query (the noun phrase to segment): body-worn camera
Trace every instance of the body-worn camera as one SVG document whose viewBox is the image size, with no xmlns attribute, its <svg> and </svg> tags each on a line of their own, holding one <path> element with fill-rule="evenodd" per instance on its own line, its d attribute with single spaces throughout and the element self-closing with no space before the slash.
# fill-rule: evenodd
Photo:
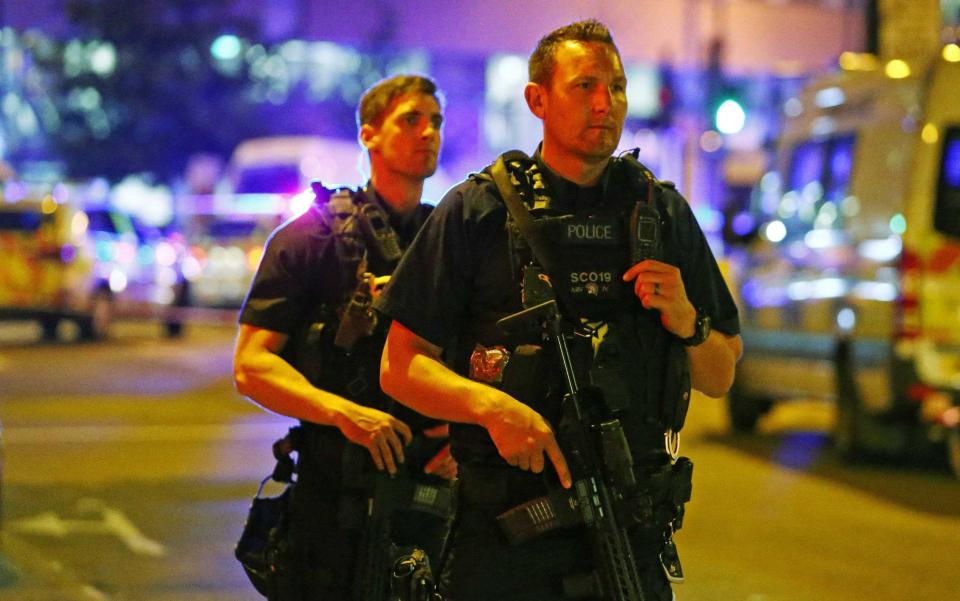
<svg viewBox="0 0 960 601">
<path fill-rule="evenodd" d="M 648 259 L 660 260 L 662 245 L 661 228 L 659 211 L 653 205 L 648 203 L 638 202 L 635 206 L 631 220 L 631 234 L 630 238 L 631 248 L 631 260 L 635 264 Z"/>
<path fill-rule="evenodd" d="M 348 187 L 328 188 L 319 179 L 311 180 L 311 187 L 316 197 L 316 203 L 325 210 L 332 220 L 332 229 L 339 233 L 349 230 L 352 221 L 354 227 L 358 226 L 364 237 L 367 249 L 386 261 L 395 262 L 399 260 L 402 254 L 398 237 L 389 223 L 388 217 L 382 208 L 375 203 L 363 201 L 356 191 Z"/>
</svg>

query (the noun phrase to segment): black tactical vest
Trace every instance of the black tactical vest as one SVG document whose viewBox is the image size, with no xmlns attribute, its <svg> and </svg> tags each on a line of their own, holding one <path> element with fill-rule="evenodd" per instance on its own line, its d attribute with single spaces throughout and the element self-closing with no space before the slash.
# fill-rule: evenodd
<svg viewBox="0 0 960 601">
<path fill-rule="evenodd" d="M 575 319 L 605 325 L 605 335 L 598 346 L 583 340 L 576 350 L 583 372 L 579 379 L 602 389 L 609 405 L 620 414 L 632 446 L 639 449 L 662 444 L 663 431 L 681 429 L 689 400 L 689 365 L 683 343 L 661 325 L 659 311 L 644 309 L 632 291 L 632 282 L 624 283 L 621 277 L 630 264 L 629 219 L 636 202 L 646 202 L 651 187 L 646 183 L 653 180 L 653 202 L 661 218 L 662 246 L 659 260 L 681 266 L 682 249 L 672 230 L 672 218 L 661 184 L 625 161 L 614 159 L 605 178 L 605 194 L 598 204 L 573 213 L 553 197 L 542 180 L 535 162 L 528 159 L 526 163 L 512 166 L 511 175 L 539 233 L 547 243 L 552 253 L 553 273 L 549 274 L 562 305 L 569 304 Z M 557 362 L 548 344 L 539 363 L 541 387 L 522 400 L 555 424 L 563 391 Z M 488 461 L 497 454 L 484 429 L 472 426 L 450 425 L 460 461 Z M 492 314 L 475 325 L 475 336 L 463 348 L 477 342 L 486 346 L 501 344 L 509 349 L 521 344 L 542 344 L 536 336 L 526 340 L 498 335 L 494 322 L 498 316 Z M 508 214 L 507 223 L 512 272 L 520 283 L 523 266 L 535 262 L 529 246 Z M 477 179 L 487 179 L 483 173 Z"/>
<path fill-rule="evenodd" d="M 338 329 L 356 289 L 362 270 L 377 276 L 391 275 L 398 261 L 385 258 L 373 249 L 356 216 L 365 204 L 373 204 L 372 191 L 340 189 L 325 199 L 319 197 L 309 210 L 319 212 L 323 229 L 321 235 L 329 238 L 326 256 L 316 258 L 327 263 L 329 280 L 324 283 L 324 296 L 301 321 L 300 326 L 290 336 L 288 360 L 317 388 L 342 396 L 360 404 L 391 412 L 416 430 L 436 423 L 395 402 L 382 391 L 379 384 L 380 360 L 390 321 L 379 314 L 371 333 L 359 337 L 348 352 L 335 343 Z M 307 432 L 317 429 L 335 431 L 334 427 L 303 423 Z M 338 433 L 330 438 L 338 445 L 343 445 L 343 437 Z"/>
</svg>

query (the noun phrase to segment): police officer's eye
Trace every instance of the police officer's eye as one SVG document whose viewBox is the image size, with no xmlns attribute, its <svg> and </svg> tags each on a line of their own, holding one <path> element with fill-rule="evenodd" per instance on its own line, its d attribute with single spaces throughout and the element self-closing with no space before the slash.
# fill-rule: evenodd
<svg viewBox="0 0 960 601">
<path fill-rule="evenodd" d="M 440 115 L 435 115 L 431 117 L 431 124 L 434 129 L 440 129 L 443 123 L 443 117 Z"/>
<path fill-rule="evenodd" d="M 411 126 L 415 126 L 418 122 L 420 118 L 420 113 L 409 113 L 404 116 L 404 120 L 407 125 Z"/>
</svg>

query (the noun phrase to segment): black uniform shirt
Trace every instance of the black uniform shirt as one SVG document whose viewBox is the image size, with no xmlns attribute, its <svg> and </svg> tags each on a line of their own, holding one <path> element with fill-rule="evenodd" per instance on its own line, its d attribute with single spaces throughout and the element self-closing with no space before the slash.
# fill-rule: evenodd
<svg viewBox="0 0 960 601">
<path fill-rule="evenodd" d="M 300 317 L 319 303 L 336 303 L 344 295 L 337 282 L 340 271 L 330 230 L 314 205 L 309 210 L 279 226 L 271 235 L 267 241 L 264 253 L 239 317 L 241 323 L 292 335 Z M 365 193 L 368 201 L 377 203 L 388 213 L 390 223 L 400 240 L 401 248 L 408 246 L 433 207 L 422 203 L 411 217 L 402 221 L 368 184 Z M 376 265 L 371 264 L 371 270 L 378 275 L 386 275 L 376 269 Z"/>
<path fill-rule="evenodd" d="M 309 210 L 279 226 L 271 235 L 267 241 L 264 253 L 239 317 L 240 323 L 286 334 L 292 338 L 283 352 L 283 356 L 296 366 L 298 358 L 292 355 L 296 346 L 295 341 L 316 317 L 317 308 L 322 305 L 337 307 L 349 290 L 344 290 L 341 281 L 342 270 L 336 255 L 335 240 L 329 227 L 323 220 L 316 206 L 312 205 Z M 392 211 L 369 184 L 365 192 L 367 200 L 379 204 L 389 216 L 390 223 L 399 238 L 401 248 L 408 246 L 434 207 L 426 204 L 419 205 L 413 215 L 402 219 Z M 369 378 L 375 390 L 362 398 L 350 399 L 368 405 L 381 395 L 375 369 Z M 376 275 L 387 275 L 391 266 L 381 265 L 372 258 L 367 269 Z M 424 418 L 404 408 L 400 417 L 416 430 L 416 424 L 406 420 L 411 419 L 418 423 Z M 387 319 L 381 319 L 378 335 L 385 331 Z M 379 366 L 378 354 L 370 360 Z"/>
</svg>

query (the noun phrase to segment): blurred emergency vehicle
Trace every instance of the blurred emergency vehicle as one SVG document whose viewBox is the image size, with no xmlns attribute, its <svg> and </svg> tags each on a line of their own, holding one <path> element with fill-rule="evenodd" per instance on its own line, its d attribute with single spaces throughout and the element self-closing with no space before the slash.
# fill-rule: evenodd
<svg viewBox="0 0 960 601">
<path fill-rule="evenodd" d="M 195 214 L 188 217 L 183 225 L 184 237 L 190 242 L 183 264 L 183 272 L 189 284 L 189 304 L 202 307 L 234 308 L 239 307 L 244 299 L 257 268 L 268 236 L 281 222 L 282 216 L 275 213 L 235 213 L 226 214 Z"/>
<path fill-rule="evenodd" d="M 329 185 L 359 185 L 361 176 L 357 166 L 361 155 L 358 141 L 314 136 L 277 136 L 250 139 L 238 144 L 229 161 L 225 180 L 214 195 L 178 199 L 180 225 L 188 245 L 188 251 L 183 266 L 189 285 L 189 304 L 201 307 L 237 308 L 242 303 L 258 265 L 267 237 L 282 221 L 306 210 L 315 198 L 308 183 L 317 177 Z"/>
<path fill-rule="evenodd" d="M 772 403 L 789 398 L 823 398 L 837 401 L 834 443 L 843 454 L 896 456 L 931 450 L 944 441 L 953 469 L 960 474 L 960 181 L 960 51 L 923 68 L 900 61 L 881 64 L 868 55 L 845 55 L 847 69 L 812 82 L 786 107 L 789 115 L 776 154 L 776 171 L 765 176 L 753 195 L 750 211 L 734 217 L 733 230 L 741 234 L 753 227 L 756 235 L 748 248 L 734 249 L 731 260 L 742 312 L 745 350 L 728 403 L 733 428 L 749 432 Z"/>
<path fill-rule="evenodd" d="M 169 334 L 179 333 L 178 319 L 164 312 L 175 300 L 182 282 L 176 262 L 163 247 L 140 243 L 130 217 L 107 206 L 84 209 L 68 201 L 59 202 L 50 194 L 39 196 L 30 195 L 18 200 L 0 199 L 0 308 L 0 319 L 35 320 L 40 324 L 44 339 L 57 339 L 62 322 L 71 321 L 78 325 L 80 338 L 91 339 L 107 336 L 113 319 L 119 315 L 154 316 L 162 318 Z"/>
</svg>

